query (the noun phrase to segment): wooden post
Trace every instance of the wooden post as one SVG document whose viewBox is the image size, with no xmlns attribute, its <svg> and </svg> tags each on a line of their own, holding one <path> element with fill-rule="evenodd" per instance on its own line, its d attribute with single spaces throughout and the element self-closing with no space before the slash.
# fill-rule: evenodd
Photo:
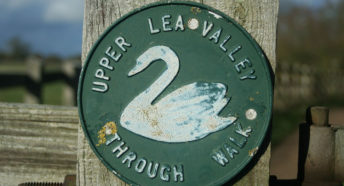
<svg viewBox="0 0 344 186">
<path fill-rule="evenodd" d="M 32 104 L 37 103 L 41 103 L 42 99 L 41 97 L 42 83 L 42 71 L 43 73 L 42 59 L 38 57 L 34 56 L 32 56 L 27 59 L 26 64 L 26 70 L 27 74 L 26 81 L 26 94 L 24 99 L 25 103 L 30 103 Z"/>
<path fill-rule="evenodd" d="M 199 0 L 198 2 L 211 6 L 227 14 L 233 18 L 247 30 L 257 41 L 265 52 L 271 64 L 274 72 L 276 64 L 275 58 L 276 40 L 276 31 L 278 8 L 278 0 L 264 0 L 260 1 L 252 0 L 220 0 L 216 1 L 208 0 Z M 133 9 L 138 8 L 149 3 L 155 2 L 158 0 L 148 0 L 144 1 L 138 0 L 129 1 L 125 0 L 85 0 L 83 34 L 82 61 L 85 61 L 88 52 L 101 33 L 116 20 Z M 77 184 L 81 186 L 88 185 L 107 185 L 111 186 L 120 185 L 127 185 L 120 180 L 99 161 L 90 148 L 87 142 L 80 125 L 78 135 L 78 157 Z M 266 151 L 257 164 L 249 173 L 236 183 L 236 185 L 268 185 L 269 179 L 270 144 Z"/>
<path fill-rule="evenodd" d="M 30 182 L 62 182 L 67 174 L 75 174 L 76 162 L 78 119 L 77 109 L 73 107 L 50 106 L 33 104 L 18 104 L 0 103 L 0 185 L 12 186 L 16 186 L 21 183 Z"/>
</svg>

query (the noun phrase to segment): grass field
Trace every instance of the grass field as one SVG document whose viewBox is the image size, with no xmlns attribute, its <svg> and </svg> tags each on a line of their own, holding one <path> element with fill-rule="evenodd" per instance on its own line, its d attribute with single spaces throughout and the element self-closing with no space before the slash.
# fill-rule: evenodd
<svg viewBox="0 0 344 186">
<path fill-rule="evenodd" d="M 61 105 L 62 103 L 62 92 L 63 82 L 61 81 L 55 81 L 55 82 L 44 84 L 42 92 L 42 102 L 43 104 L 54 105 Z M 2 89 L 0 89 L 0 102 L 20 103 L 24 102 L 25 91 L 25 87 L 21 86 L 17 86 L 8 88 Z"/>
<path fill-rule="evenodd" d="M 289 135 L 297 129 L 300 123 L 304 123 L 305 121 L 305 116 L 306 108 L 308 107 L 302 106 L 296 106 L 291 109 L 281 111 L 277 110 L 273 111 L 272 125 L 272 129 L 271 140 L 272 146 L 276 146 L 281 142 Z"/>
</svg>

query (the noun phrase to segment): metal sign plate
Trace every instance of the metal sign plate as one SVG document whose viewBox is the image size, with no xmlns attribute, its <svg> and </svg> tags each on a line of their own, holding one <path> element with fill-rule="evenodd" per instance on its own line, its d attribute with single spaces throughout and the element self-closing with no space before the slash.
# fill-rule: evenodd
<svg viewBox="0 0 344 186">
<path fill-rule="evenodd" d="M 89 53 L 81 74 L 78 95 L 79 113 L 84 132 L 92 148 L 101 161 L 115 174 L 130 184 L 151 185 L 174 184 L 179 185 L 213 185 L 224 183 L 240 172 L 252 159 L 259 148 L 267 132 L 271 116 L 272 100 L 272 86 L 268 62 L 259 46 L 245 30 L 230 18 L 218 11 L 200 4 L 179 2 L 153 4 L 130 13 L 114 23 L 100 38 Z"/>
</svg>

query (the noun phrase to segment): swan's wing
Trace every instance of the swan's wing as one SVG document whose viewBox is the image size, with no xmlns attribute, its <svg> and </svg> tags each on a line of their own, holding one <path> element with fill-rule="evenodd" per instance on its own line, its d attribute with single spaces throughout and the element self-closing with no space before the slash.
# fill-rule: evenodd
<svg viewBox="0 0 344 186">
<path fill-rule="evenodd" d="M 167 118 L 175 120 L 185 124 L 190 122 L 192 120 L 202 120 L 203 117 L 207 117 L 218 114 L 225 106 L 228 102 L 228 98 L 224 98 L 227 90 L 225 85 L 220 83 L 214 83 L 196 82 L 191 84 L 183 86 L 169 94 L 156 103 L 157 108 L 159 109 L 160 113 L 164 114 L 164 117 L 168 116 Z"/>
</svg>

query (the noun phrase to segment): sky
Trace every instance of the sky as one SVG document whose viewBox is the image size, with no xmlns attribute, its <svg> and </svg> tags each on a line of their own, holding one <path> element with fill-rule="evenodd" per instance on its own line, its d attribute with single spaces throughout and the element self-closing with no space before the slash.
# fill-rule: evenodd
<svg viewBox="0 0 344 186">
<path fill-rule="evenodd" d="M 280 13 L 281 13 L 285 12 L 289 10 L 293 7 L 296 6 L 309 8 L 314 10 L 326 4 L 327 1 L 332 2 L 341 1 L 339 0 L 279 0 L 280 10 L 279 8 Z"/>
<path fill-rule="evenodd" d="M 44 55 L 60 55 L 64 57 L 80 54 L 81 52 L 82 32 L 83 10 L 83 0 L 0 0 L 0 49 L 5 50 L 9 39 L 14 37 L 18 37 L 31 46 L 31 50 L 36 53 L 41 53 Z"/>
<path fill-rule="evenodd" d="M 58 55 L 63 57 L 67 57 L 81 54 L 82 34 L 83 10 L 83 0 L 0 0 L 0 50 L 5 50 L 10 38 L 17 37 L 30 45 L 31 51 L 45 55 Z M 284 11 L 295 5 L 300 6 L 304 6 L 314 8 L 321 6 L 327 0 L 280 0 L 280 11 Z"/>
</svg>

